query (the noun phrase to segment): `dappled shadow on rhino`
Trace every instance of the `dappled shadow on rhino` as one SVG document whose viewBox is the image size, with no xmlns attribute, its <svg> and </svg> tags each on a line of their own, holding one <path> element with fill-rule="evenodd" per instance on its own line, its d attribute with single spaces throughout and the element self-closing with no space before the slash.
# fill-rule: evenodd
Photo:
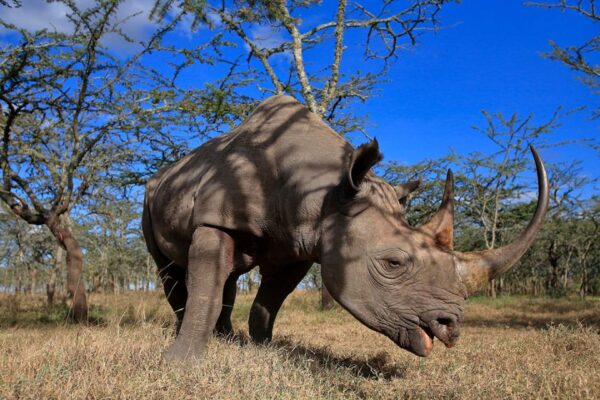
<svg viewBox="0 0 600 400">
<path fill-rule="evenodd" d="M 409 226 L 403 215 L 404 188 L 391 186 L 369 171 L 382 158 L 377 142 L 373 141 L 355 149 L 306 108 L 291 97 L 275 96 L 262 102 L 245 122 L 229 133 L 207 142 L 176 163 L 159 171 L 147 184 L 143 218 L 143 229 L 148 248 L 157 264 L 167 297 L 178 319 L 177 337 L 164 356 L 167 361 L 201 357 L 209 337 L 215 329 L 224 336 L 231 333 L 230 315 L 235 299 L 237 277 L 260 265 L 261 284 L 250 312 L 249 333 L 256 343 L 271 341 L 274 321 L 282 303 L 301 280 L 314 262 L 320 263 L 324 284 L 335 300 L 366 326 L 387 336 L 399 346 L 419 356 L 429 356 L 436 338 L 451 348 L 459 337 L 465 296 L 483 288 L 489 280 L 508 270 L 530 246 L 541 226 L 548 202 L 548 181 L 542 161 L 533 149 L 539 184 L 538 206 L 531 222 L 518 239 L 503 248 L 462 254 L 453 250 L 453 177 L 449 170 L 442 204 L 430 222 L 420 227 Z"/>
</svg>

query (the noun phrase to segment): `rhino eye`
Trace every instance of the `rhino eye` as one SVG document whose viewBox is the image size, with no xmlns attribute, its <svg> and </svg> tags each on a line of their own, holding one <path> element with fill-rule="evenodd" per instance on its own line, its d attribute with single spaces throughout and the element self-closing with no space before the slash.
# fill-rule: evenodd
<svg viewBox="0 0 600 400">
<path fill-rule="evenodd" d="M 390 248 L 386 249 L 380 250 L 373 255 L 377 262 L 373 263 L 378 265 L 382 268 L 378 268 L 376 272 L 384 275 L 388 274 L 390 278 L 397 278 L 399 273 L 400 274 L 404 273 L 412 264 L 412 258 L 408 252 L 398 248 Z"/>
</svg>

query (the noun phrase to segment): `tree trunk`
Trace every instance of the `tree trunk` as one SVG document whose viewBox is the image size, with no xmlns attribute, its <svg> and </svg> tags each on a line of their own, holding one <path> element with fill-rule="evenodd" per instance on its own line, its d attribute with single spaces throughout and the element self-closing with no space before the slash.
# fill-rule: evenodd
<svg viewBox="0 0 600 400">
<path fill-rule="evenodd" d="M 488 287 L 488 296 L 494 299 L 496 299 L 497 295 L 496 290 L 496 283 L 495 279 L 493 279 L 489 282 Z"/>
<path fill-rule="evenodd" d="M 72 298 L 72 304 L 71 309 L 74 320 L 78 322 L 87 322 L 87 302 L 85 288 L 82 271 L 83 269 L 83 253 L 77 241 L 72 234 L 67 215 L 63 219 L 56 216 L 52 216 L 48 218 L 47 225 L 52 233 L 66 252 L 67 280 L 67 295 Z"/>
<path fill-rule="evenodd" d="M 582 251 L 583 254 L 579 254 L 578 258 L 579 260 L 580 268 L 582 272 L 582 276 L 580 290 L 580 295 L 581 299 L 585 299 L 588 293 L 589 289 L 589 280 L 588 271 L 587 264 L 588 266 L 587 259 L 587 251 Z"/>
<path fill-rule="evenodd" d="M 582 278 L 580 288 L 580 297 L 581 299 L 585 299 L 587 294 L 587 270 L 584 266 L 582 273 Z"/>
<path fill-rule="evenodd" d="M 54 299 L 56 286 L 56 277 L 57 275 L 56 268 L 52 268 L 46 285 L 47 303 L 48 307 L 52 307 L 54 303 Z"/>
<path fill-rule="evenodd" d="M 252 293 L 254 290 L 254 278 L 253 280 L 254 271 L 252 270 L 248 272 L 246 276 L 247 278 L 247 287 L 248 293 Z"/>
<path fill-rule="evenodd" d="M 111 292 L 114 294 L 118 294 L 118 288 L 117 279 L 115 275 L 113 274 L 111 274 Z"/>
<path fill-rule="evenodd" d="M 151 269 L 150 256 L 151 255 L 147 254 L 146 259 L 146 271 L 145 276 L 144 291 L 149 291 L 150 289 Z"/>
<path fill-rule="evenodd" d="M 12 287 L 12 280 L 9 282 L 10 277 L 9 279 L 10 274 L 8 272 L 8 268 L 6 268 L 4 269 L 3 278 L 2 291 L 5 292 L 11 291 L 10 290 L 11 285 Z"/>
<path fill-rule="evenodd" d="M 48 306 L 53 306 L 56 289 L 56 285 L 57 277 L 61 269 L 63 257 L 63 249 L 59 244 L 56 248 L 54 256 L 54 265 L 50 273 L 48 281 L 46 287 Z"/>
<path fill-rule="evenodd" d="M 97 273 L 94 274 L 92 278 L 92 287 L 91 291 L 92 293 L 96 293 L 100 292 L 102 285 L 102 281 L 101 274 L 97 272 Z"/>
<path fill-rule="evenodd" d="M 28 269 L 29 283 L 28 291 L 31 296 L 35 293 L 35 290 L 37 282 L 36 278 L 37 276 L 37 269 L 31 266 L 28 266 L 27 269 Z"/>
<path fill-rule="evenodd" d="M 21 265 L 22 265 L 23 253 L 21 248 L 19 244 L 19 246 L 15 259 L 16 259 L 14 265 L 15 287 L 15 291 L 16 293 L 20 293 L 22 289 L 22 282 L 20 273 Z"/>
<path fill-rule="evenodd" d="M 560 286 L 560 265 L 559 267 L 560 256 L 556 248 L 556 242 L 552 241 L 547 254 L 549 263 L 551 267 L 551 272 L 549 278 L 548 291 L 555 295 Z"/>
</svg>

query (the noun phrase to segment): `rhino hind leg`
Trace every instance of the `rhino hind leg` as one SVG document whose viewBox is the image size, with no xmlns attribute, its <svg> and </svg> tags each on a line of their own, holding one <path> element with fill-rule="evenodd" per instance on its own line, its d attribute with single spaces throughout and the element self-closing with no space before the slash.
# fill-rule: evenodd
<svg viewBox="0 0 600 400">
<path fill-rule="evenodd" d="M 163 288 L 167 299 L 177 318 L 176 327 L 176 334 L 178 334 L 180 330 L 184 315 L 187 298 L 188 294 L 185 281 L 185 270 L 178 265 L 170 263 L 159 269 L 159 275 L 163 284 Z"/>
<path fill-rule="evenodd" d="M 270 274 L 263 274 L 258 292 L 251 308 L 249 320 L 249 332 L 252 340 L 256 343 L 261 344 L 270 342 L 272 338 L 272 333 L 275 320 L 278 312 L 285 299 L 296 287 L 301 281 L 311 267 L 312 262 L 301 262 L 278 269 L 276 273 Z"/>
<path fill-rule="evenodd" d="M 233 334 L 233 329 L 231 321 L 231 316 L 236 297 L 237 287 L 237 281 L 239 274 L 230 275 L 225 284 L 223 292 L 223 303 L 221 311 L 215 327 L 215 333 L 217 336 L 228 337 Z"/>
<path fill-rule="evenodd" d="M 217 229 L 208 227 L 199 227 L 194 232 L 188 254 L 188 260 L 186 286 L 188 294 L 183 319 L 179 333 L 172 344 L 163 354 L 163 359 L 168 362 L 201 358 L 222 309 L 224 285 L 233 268 L 233 241 L 229 235 Z"/>
</svg>

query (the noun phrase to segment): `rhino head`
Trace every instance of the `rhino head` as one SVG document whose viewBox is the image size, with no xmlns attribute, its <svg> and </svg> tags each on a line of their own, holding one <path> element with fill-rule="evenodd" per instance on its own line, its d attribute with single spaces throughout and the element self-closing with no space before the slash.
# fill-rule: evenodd
<svg viewBox="0 0 600 400">
<path fill-rule="evenodd" d="M 321 249 L 323 282 L 334 298 L 345 308 L 366 326 L 387 336 L 399 346 L 419 356 L 428 356 L 433 348 L 433 341 L 436 337 L 448 347 L 452 347 L 459 337 L 465 299 L 468 295 L 485 288 L 488 281 L 505 272 L 518 261 L 532 243 L 542 224 L 548 203 L 548 183 L 545 168 L 535 149 L 531 149 L 536 164 L 539 192 L 536 212 L 525 231 L 513 242 L 501 248 L 476 252 L 462 253 L 453 250 L 453 176 L 449 170 L 440 208 L 429 222 L 419 227 L 410 226 L 403 217 L 404 209 L 403 198 L 416 184 L 395 188 L 370 173 L 370 168 L 382 159 L 376 140 L 355 150 L 348 164 L 347 174 L 325 201 Z"/>
</svg>

